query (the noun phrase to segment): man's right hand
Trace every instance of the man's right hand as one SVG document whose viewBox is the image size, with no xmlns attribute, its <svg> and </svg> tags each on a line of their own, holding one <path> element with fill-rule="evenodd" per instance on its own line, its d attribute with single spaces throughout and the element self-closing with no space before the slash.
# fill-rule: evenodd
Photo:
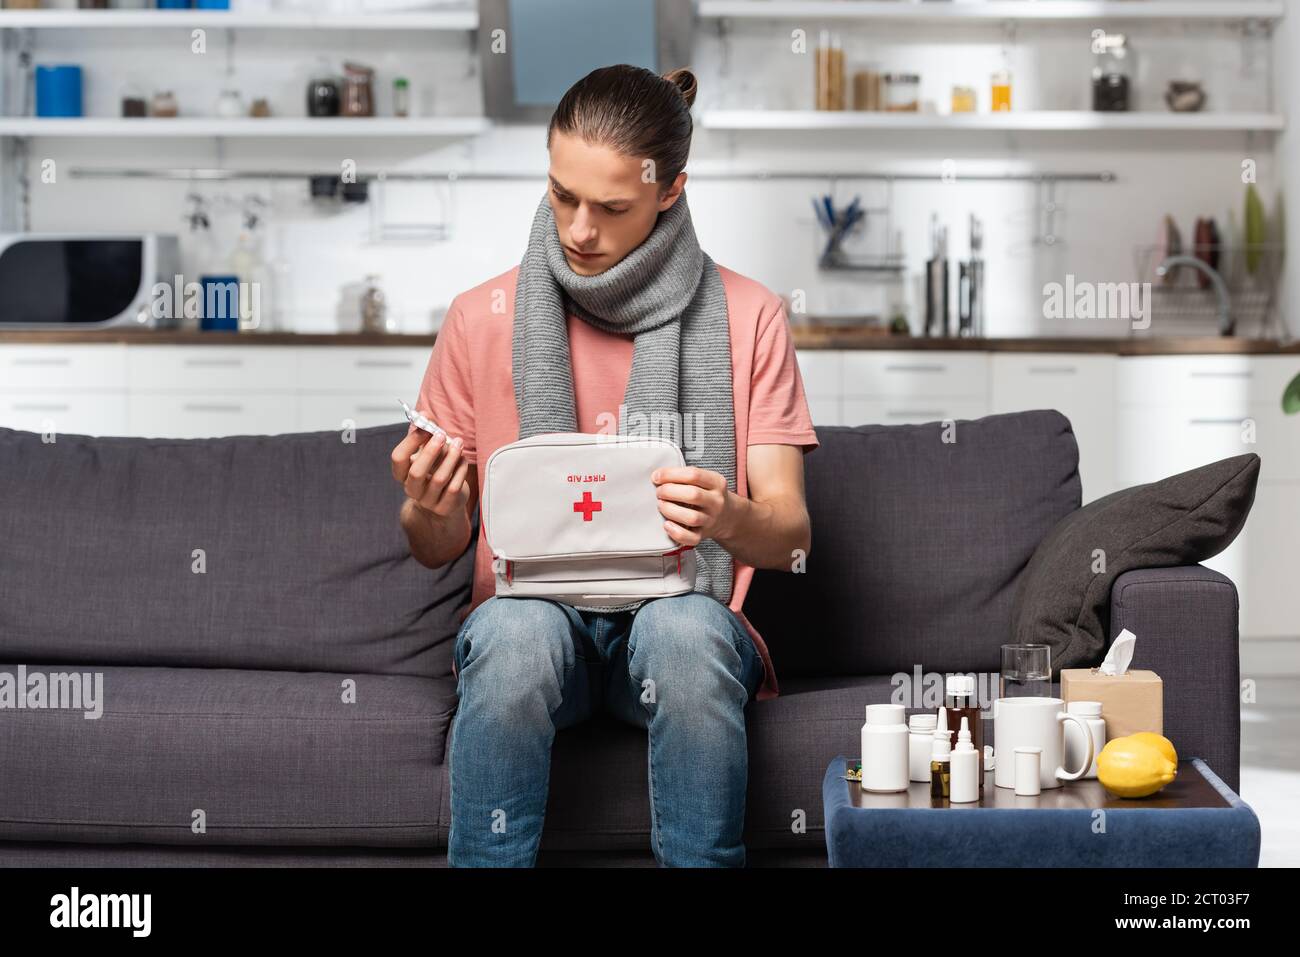
<svg viewBox="0 0 1300 957">
<path fill-rule="evenodd" d="M 457 438 L 448 443 L 444 434 L 431 435 L 423 430 L 413 429 L 394 449 L 391 456 L 393 477 L 402 485 L 407 496 L 400 517 L 414 557 L 428 567 L 435 568 L 455 559 L 467 546 L 471 530 L 468 507 L 471 491 L 467 477 L 472 466 L 461 454 L 463 440 Z"/>
<path fill-rule="evenodd" d="M 423 510 L 441 518 L 453 517 L 457 512 L 465 516 L 470 494 L 466 477 L 470 463 L 461 456 L 463 440 L 458 437 L 448 442 L 444 432 L 431 436 L 423 430 L 414 429 L 394 449 L 392 453 L 392 469 L 395 480 L 402 484 L 407 497 Z"/>
</svg>

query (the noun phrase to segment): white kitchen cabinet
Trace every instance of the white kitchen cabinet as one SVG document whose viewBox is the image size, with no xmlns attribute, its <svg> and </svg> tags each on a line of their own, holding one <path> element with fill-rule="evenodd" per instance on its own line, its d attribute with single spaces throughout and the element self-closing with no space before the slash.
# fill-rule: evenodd
<svg viewBox="0 0 1300 957">
<path fill-rule="evenodd" d="M 137 437 L 196 438 L 219 436 L 277 434 L 298 431 L 298 404 L 296 395 L 229 391 L 207 393 L 145 392 L 130 393 L 128 404 L 129 434 Z"/>
<path fill-rule="evenodd" d="M 126 387 L 126 346 L 119 344 L 19 344 L 0 344 L 0 391 L 121 391 Z"/>
<path fill-rule="evenodd" d="M 378 346 L 353 348 L 302 348 L 298 364 L 298 388 L 300 392 L 344 393 L 350 394 L 383 393 L 389 396 L 390 404 L 401 413 L 395 399 L 402 397 L 409 401 L 419 389 L 431 356 L 431 346 L 405 347 Z"/>
<path fill-rule="evenodd" d="M 1255 403 L 1278 404 L 1285 386 L 1300 370 L 1300 356 L 1221 355 L 1122 357 L 1117 376 L 1117 394 L 1120 403 L 1129 405 L 1182 404 L 1190 402 L 1200 402 L 1221 407 L 1233 403 Z"/>
<path fill-rule="evenodd" d="M 298 360 L 302 349 L 291 346 L 246 345 L 215 345 L 183 346 L 129 345 L 127 352 L 127 367 L 131 392 L 145 391 L 227 393 L 233 396 L 253 392 L 277 392 L 294 395 L 298 388 Z"/>
<path fill-rule="evenodd" d="M 918 424 L 947 420 L 967 420 L 980 418 L 987 414 L 987 401 L 982 397 L 941 397 L 878 399 L 846 396 L 843 400 L 843 414 L 846 424 L 853 426 L 871 424 L 887 425 Z"/>
<path fill-rule="evenodd" d="M 124 391 L 104 392 L 61 390 L 60 391 L 0 392 L 0 426 L 19 430 L 52 434 L 56 442 L 59 434 L 74 434 L 100 436 L 123 435 L 127 428 L 127 397 Z"/>
<path fill-rule="evenodd" d="M 60 434 L 119 435 L 126 430 L 126 383 L 125 346 L 118 344 L 18 344 L 0 344 L 0 426 L 27 431 Z"/>
<path fill-rule="evenodd" d="M 884 399 L 978 398 L 987 403 L 988 391 L 988 353 L 978 352 L 902 351 L 886 350 L 878 351 L 858 350 L 845 352 L 843 363 L 843 390 L 845 396 Z"/>
<path fill-rule="evenodd" d="M 1241 609 L 1240 632 L 1246 639 L 1300 636 L 1300 592 L 1294 588 L 1294 570 L 1288 559 L 1300 521 L 1300 420 L 1282 414 L 1279 401 L 1286 382 L 1300 370 L 1300 358 L 1288 356 L 1165 356 L 1119 358 L 1117 377 L 1117 472 L 1121 487 L 1151 482 L 1225 458 L 1250 452 L 1259 454 L 1262 461 L 1255 502 L 1244 530 L 1227 550 L 1203 563 L 1234 579 L 1239 592 Z"/>
<path fill-rule="evenodd" d="M 1240 634 L 1246 638 L 1295 638 L 1300 635 L 1300 594 L 1296 590 L 1295 538 L 1300 526 L 1300 484 L 1260 481 L 1250 518 L 1240 535 L 1226 551 L 1202 563 L 1232 578 L 1237 587 L 1240 605 Z"/>
<path fill-rule="evenodd" d="M 797 350 L 796 355 L 807 401 L 814 425 L 840 425 L 846 423 L 842 417 L 843 373 L 844 352 L 837 350 Z"/>
<path fill-rule="evenodd" d="M 1080 452 L 1079 468 L 1084 504 L 1116 490 L 1115 453 L 1115 386 L 1117 357 L 1108 355 L 995 353 L 991 356 L 990 411 L 996 414 L 1041 409 L 1056 409 L 1070 420 Z"/>
<path fill-rule="evenodd" d="M 298 396 L 298 430 L 303 431 L 341 431 L 346 427 L 359 428 L 392 424 L 405 421 L 404 414 L 397 401 L 398 397 L 412 393 L 415 387 L 408 387 L 405 391 L 399 390 L 371 393 L 303 393 Z"/>
<path fill-rule="evenodd" d="M 1261 481 L 1300 482 L 1300 421 L 1281 412 L 1280 399 L 1285 385 L 1300 369 L 1300 358 L 1281 356 L 1182 356 L 1174 357 L 1126 357 L 1119 359 L 1118 378 L 1120 428 L 1117 434 L 1117 473 L 1123 485 L 1149 482 L 1234 455 L 1255 451 L 1262 459 Z"/>
</svg>

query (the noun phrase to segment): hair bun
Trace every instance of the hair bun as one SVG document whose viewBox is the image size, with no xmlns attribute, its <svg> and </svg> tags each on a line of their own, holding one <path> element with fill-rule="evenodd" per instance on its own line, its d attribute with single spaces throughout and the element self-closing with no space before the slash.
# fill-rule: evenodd
<svg viewBox="0 0 1300 957">
<path fill-rule="evenodd" d="M 664 78 L 676 86 L 685 99 L 688 108 L 692 107 L 698 91 L 698 84 L 694 73 L 688 68 L 678 68 L 666 74 Z"/>
</svg>

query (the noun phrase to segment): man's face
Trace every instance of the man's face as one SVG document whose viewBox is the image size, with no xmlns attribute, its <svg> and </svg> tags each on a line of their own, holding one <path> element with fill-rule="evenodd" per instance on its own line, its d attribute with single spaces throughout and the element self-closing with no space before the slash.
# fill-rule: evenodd
<svg viewBox="0 0 1300 957">
<path fill-rule="evenodd" d="M 683 171 L 661 199 L 659 195 L 659 184 L 650 172 L 643 172 L 643 161 L 564 133 L 555 132 L 551 140 L 548 194 L 566 260 L 575 273 L 594 276 L 612 267 L 644 241 L 654 227 L 659 212 L 669 208 L 680 194 L 687 175 Z"/>
</svg>

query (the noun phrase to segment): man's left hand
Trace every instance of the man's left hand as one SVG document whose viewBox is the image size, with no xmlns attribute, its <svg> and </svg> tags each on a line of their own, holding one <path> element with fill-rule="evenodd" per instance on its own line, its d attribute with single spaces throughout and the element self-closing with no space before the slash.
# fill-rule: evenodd
<svg viewBox="0 0 1300 957">
<path fill-rule="evenodd" d="M 730 535 L 738 505 L 738 497 L 728 489 L 725 478 L 719 472 L 692 466 L 655 469 L 650 478 L 656 484 L 660 512 L 665 518 L 664 527 L 671 539 L 683 546 L 696 546 L 705 538 L 722 539 Z"/>
</svg>

